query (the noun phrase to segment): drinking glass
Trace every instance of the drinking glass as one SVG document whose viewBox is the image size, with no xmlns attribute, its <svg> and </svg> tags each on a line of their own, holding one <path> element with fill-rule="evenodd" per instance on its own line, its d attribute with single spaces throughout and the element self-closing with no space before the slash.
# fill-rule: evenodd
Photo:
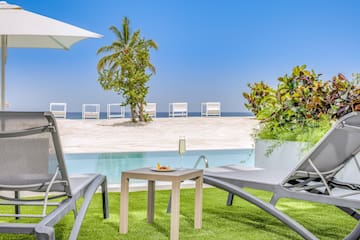
<svg viewBox="0 0 360 240">
<path fill-rule="evenodd" d="M 180 136 L 179 139 L 178 152 L 181 157 L 180 162 L 180 168 L 183 168 L 183 155 L 185 154 L 186 150 L 186 141 L 185 136 Z"/>
</svg>

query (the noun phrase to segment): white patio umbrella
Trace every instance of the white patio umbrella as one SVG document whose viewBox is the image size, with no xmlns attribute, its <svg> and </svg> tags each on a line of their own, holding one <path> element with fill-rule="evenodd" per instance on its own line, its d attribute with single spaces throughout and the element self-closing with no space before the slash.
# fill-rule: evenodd
<svg viewBox="0 0 360 240">
<path fill-rule="evenodd" d="M 5 110 L 5 66 L 6 62 L 7 48 L 43 48 L 68 49 L 75 43 L 86 38 L 98 38 L 102 37 L 101 35 L 82 29 L 66 23 L 24 10 L 18 6 L 9 4 L 3 1 L 0 1 L 0 19 L 1 55 L 1 110 Z"/>
</svg>

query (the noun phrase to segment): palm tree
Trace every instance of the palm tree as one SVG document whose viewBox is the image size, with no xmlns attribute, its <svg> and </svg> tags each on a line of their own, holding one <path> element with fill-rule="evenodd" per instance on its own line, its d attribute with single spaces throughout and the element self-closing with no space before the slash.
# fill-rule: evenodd
<svg viewBox="0 0 360 240">
<path fill-rule="evenodd" d="M 145 70 L 149 70 L 151 73 L 155 73 L 155 68 L 150 62 L 150 57 L 149 50 L 152 48 L 157 49 L 156 43 L 152 40 L 145 40 L 140 37 L 140 29 L 133 33 L 130 31 L 130 23 L 128 18 L 124 17 L 121 30 L 114 26 L 110 26 L 110 30 L 115 34 L 116 39 L 111 45 L 101 47 L 97 52 L 97 54 L 109 54 L 102 57 L 99 61 L 97 67 L 100 76 L 99 80 L 104 89 L 112 89 L 118 93 L 122 93 L 126 100 L 124 105 L 130 104 L 132 121 L 135 122 L 138 115 L 140 121 L 146 120 L 143 116 L 143 106 L 145 103 L 145 99 L 147 92 L 146 82 L 150 79 L 151 74 L 147 74 Z M 139 110 L 138 114 L 136 110 L 137 106 Z"/>
<path fill-rule="evenodd" d="M 109 70 L 112 72 L 118 70 L 119 66 L 119 62 L 117 60 L 121 58 L 133 49 L 139 38 L 140 32 L 139 30 L 132 34 L 129 27 L 130 23 L 128 18 L 124 17 L 122 24 L 122 31 L 118 30 L 117 26 L 110 26 L 110 30 L 116 35 L 117 39 L 109 46 L 104 46 L 100 48 L 97 52 L 97 54 L 106 53 L 110 52 L 111 54 L 105 56 L 100 59 L 97 66 L 97 70 L 100 71 L 109 65 Z"/>
</svg>

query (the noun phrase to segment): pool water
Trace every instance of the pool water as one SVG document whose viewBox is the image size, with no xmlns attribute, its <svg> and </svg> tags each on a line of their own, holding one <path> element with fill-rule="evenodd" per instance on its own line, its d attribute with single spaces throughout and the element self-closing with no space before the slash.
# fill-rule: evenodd
<svg viewBox="0 0 360 240">
<path fill-rule="evenodd" d="M 66 154 L 65 159 L 68 171 L 70 174 L 75 173 L 100 173 L 107 176 L 109 184 L 119 184 L 120 182 L 121 172 L 124 171 L 144 167 L 155 167 L 158 162 L 162 165 L 178 168 L 179 167 L 192 168 L 199 157 L 202 155 L 206 156 L 209 162 L 209 167 L 212 167 L 229 164 L 240 164 L 244 166 L 254 166 L 254 153 L 253 149 L 238 149 L 234 150 L 205 150 L 187 151 L 181 159 L 177 151 L 145 152 L 115 153 L 92 153 L 70 154 Z M 197 168 L 205 168 L 204 162 L 202 160 Z"/>
</svg>

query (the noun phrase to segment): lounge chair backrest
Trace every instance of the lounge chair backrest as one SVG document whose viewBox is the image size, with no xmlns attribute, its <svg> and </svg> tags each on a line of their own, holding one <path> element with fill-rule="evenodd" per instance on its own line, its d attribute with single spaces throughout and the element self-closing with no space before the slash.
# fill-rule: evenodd
<svg viewBox="0 0 360 240">
<path fill-rule="evenodd" d="M 17 188 L 21 189 L 26 188 L 37 189 L 41 191 L 46 188 L 51 180 L 56 181 L 51 191 L 65 192 L 70 197 L 71 193 L 63 156 L 57 132 L 57 128 L 55 120 L 51 113 L 35 112 L 31 113 L 13 112 L 3 112 L 0 112 L 0 189 L 12 189 Z"/>
<path fill-rule="evenodd" d="M 187 110 L 187 103 L 173 103 L 173 110 L 176 111 L 180 112 L 181 111 L 186 112 Z"/>
<path fill-rule="evenodd" d="M 49 156 L 49 143 L 48 139 L 44 138 L 22 138 L 14 139 L 0 138 L 0 160 L 1 164 L 0 173 L 0 183 L 4 184 L 4 181 L 9 182 L 9 184 L 13 184 L 14 176 L 33 175 L 39 176 L 46 173 L 45 178 L 47 174 L 49 166 L 48 162 Z M 25 185 L 28 182 L 24 182 Z M 19 184 L 19 181 L 16 182 Z"/>
<path fill-rule="evenodd" d="M 293 177 L 298 172 L 305 172 L 314 173 L 318 171 L 322 173 L 331 173 L 332 171 L 337 172 L 339 168 L 340 168 L 356 155 L 360 150 L 360 114 L 356 111 L 345 116 L 337 121 L 332 128 L 316 145 L 304 158 L 286 179 Z"/>
<path fill-rule="evenodd" d="M 207 110 L 219 110 L 220 108 L 220 103 L 216 102 L 208 102 L 206 106 L 207 108 Z"/>
</svg>

